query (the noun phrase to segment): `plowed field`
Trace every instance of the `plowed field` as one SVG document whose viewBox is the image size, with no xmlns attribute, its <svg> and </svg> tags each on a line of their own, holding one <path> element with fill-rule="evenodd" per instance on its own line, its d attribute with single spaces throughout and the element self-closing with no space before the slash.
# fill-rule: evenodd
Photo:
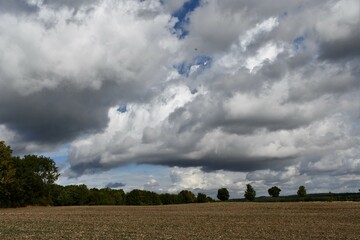
<svg viewBox="0 0 360 240">
<path fill-rule="evenodd" d="M 33 207 L 13 209 L 0 209 L 0 239 L 188 239 L 321 239 L 360 239 L 360 203 L 348 202 L 320 202 L 315 203 L 218 203 L 160 206 L 106 206 L 76 207 Z"/>
</svg>

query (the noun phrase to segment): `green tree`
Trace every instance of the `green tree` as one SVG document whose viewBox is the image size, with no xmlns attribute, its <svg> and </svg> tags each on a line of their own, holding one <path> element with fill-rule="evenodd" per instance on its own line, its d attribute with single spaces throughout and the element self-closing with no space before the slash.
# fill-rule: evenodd
<svg viewBox="0 0 360 240">
<path fill-rule="evenodd" d="M 88 205 L 90 202 L 90 191 L 85 184 L 80 184 L 82 185 L 69 185 L 64 187 L 60 193 L 58 201 L 60 206 Z"/>
<path fill-rule="evenodd" d="M 159 195 L 154 192 L 152 192 L 144 190 L 135 189 L 130 192 L 126 194 L 126 204 L 129 205 L 160 205 L 161 203 L 161 201 Z"/>
<path fill-rule="evenodd" d="M 306 195 L 307 194 L 306 189 L 304 186 L 300 186 L 297 192 L 298 197 L 304 198 Z"/>
<path fill-rule="evenodd" d="M 175 204 L 179 203 L 178 195 L 177 194 L 173 194 L 165 193 L 164 194 L 160 194 L 160 196 L 159 196 L 162 203 L 162 204 L 167 205 L 171 204 Z"/>
<path fill-rule="evenodd" d="M 208 202 L 208 200 L 206 194 L 202 193 L 198 193 L 197 195 L 197 199 L 196 197 L 198 203 L 204 203 Z"/>
<path fill-rule="evenodd" d="M 52 159 L 43 156 L 27 155 L 22 158 L 12 156 L 12 149 L 2 141 L 0 141 L 0 206 L 11 206 L 13 207 L 31 205 L 52 205 L 54 199 L 53 195 L 58 188 L 54 187 L 54 183 L 57 179 L 59 175 L 58 173 L 58 169 Z"/>
<path fill-rule="evenodd" d="M 268 191 L 269 195 L 273 197 L 279 197 L 281 190 L 281 189 L 276 186 L 274 186 L 268 189 Z"/>
<path fill-rule="evenodd" d="M 254 201 L 255 200 L 256 192 L 250 184 L 247 184 L 247 188 L 244 195 L 245 198 L 250 201 Z"/>
<path fill-rule="evenodd" d="M 182 190 L 178 195 L 179 203 L 194 203 L 196 201 L 196 197 L 195 196 L 191 191 L 187 190 Z"/>
<path fill-rule="evenodd" d="M 142 190 L 136 189 L 134 189 L 126 194 L 126 205 L 145 205 L 145 201 L 144 196 L 142 192 Z"/>
<path fill-rule="evenodd" d="M 16 173 L 15 167 L 13 163 L 12 151 L 10 147 L 6 145 L 4 141 L 0 141 L 0 195 L 2 198 L 0 197 L 0 205 L 6 199 L 3 199 L 8 197 L 10 193 L 9 191 L 9 187 L 16 179 L 15 175 Z"/>
<path fill-rule="evenodd" d="M 123 190 L 121 189 L 117 190 L 109 188 L 101 188 L 103 189 L 92 188 L 91 190 L 90 188 L 89 204 L 92 205 L 121 205 L 125 204 L 125 194 Z"/>
<path fill-rule="evenodd" d="M 53 188 L 54 183 L 57 179 L 59 175 L 58 170 L 53 160 L 47 157 L 41 156 L 31 155 L 27 155 L 20 159 L 16 159 L 16 166 L 17 172 L 16 174 L 19 193 L 23 195 L 24 204 L 34 205 L 52 205 L 51 198 L 51 191 Z"/>
<path fill-rule="evenodd" d="M 124 205 L 125 203 L 125 192 L 121 189 L 111 189 L 110 195 L 111 195 L 114 200 L 114 204 L 117 205 Z"/>
<path fill-rule="evenodd" d="M 217 198 L 222 201 L 227 201 L 229 198 L 230 197 L 229 192 L 227 189 L 228 188 L 220 188 L 219 190 L 218 188 Z"/>
<path fill-rule="evenodd" d="M 53 184 L 51 188 L 51 201 L 54 206 L 60 206 L 62 205 L 60 201 L 60 195 L 61 195 L 64 188 L 64 186 L 56 184 Z"/>
</svg>

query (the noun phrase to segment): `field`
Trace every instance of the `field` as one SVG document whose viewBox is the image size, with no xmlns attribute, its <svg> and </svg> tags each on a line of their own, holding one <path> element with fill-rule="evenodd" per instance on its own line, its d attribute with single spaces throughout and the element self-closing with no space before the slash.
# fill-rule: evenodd
<svg viewBox="0 0 360 240">
<path fill-rule="evenodd" d="M 359 239 L 360 233 L 360 203 L 350 202 L 302 202 L 300 203 L 217 203 L 161 206 L 104 206 L 74 207 L 32 207 L 13 209 L 0 209 L 0 239 Z"/>
</svg>

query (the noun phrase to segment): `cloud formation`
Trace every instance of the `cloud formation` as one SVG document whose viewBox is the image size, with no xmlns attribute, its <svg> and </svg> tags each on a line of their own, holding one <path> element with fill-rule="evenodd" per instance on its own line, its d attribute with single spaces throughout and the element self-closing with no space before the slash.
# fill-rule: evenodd
<svg viewBox="0 0 360 240">
<path fill-rule="evenodd" d="M 201 1 L 190 9 L 186 8 L 188 1 L 110 1 L 50 1 L 1 1 L 0 24 L 0 137 L 8 141 L 19 153 L 43 148 L 52 149 L 70 143 L 68 158 L 73 175 L 80 175 L 107 170 L 132 163 L 162 165 L 172 167 L 172 187 L 211 189 L 211 177 L 236 189 L 249 181 L 261 188 L 269 184 L 298 185 L 320 186 L 320 178 L 344 179 L 335 189 L 352 189 L 352 179 L 360 174 L 360 153 L 358 149 L 360 142 L 360 57 L 359 2 L 355 0 L 325 1 L 286 1 L 280 0 L 264 3 L 249 1 Z M 141 185 L 152 190 L 162 186 L 154 177 Z M 180 18 L 176 13 L 183 11 L 187 23 L 182 25 L 183 36 L 177 33 Z M 242 173 L 241 180 L 237 179 L 231 172 Z M 206 180 L 188 177 L 189 172 Z M 221 177 L 224 172 L 232 178 Z"/>
</svg>

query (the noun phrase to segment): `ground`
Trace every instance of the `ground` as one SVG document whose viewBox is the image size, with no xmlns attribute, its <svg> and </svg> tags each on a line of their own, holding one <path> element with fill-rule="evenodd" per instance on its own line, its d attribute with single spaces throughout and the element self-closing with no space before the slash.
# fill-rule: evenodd
<svg viewBox="0 0 360 240">
<path fill-rule="evenodd" d="M 32 207 L 13 209 L 0 209 L 0 239 L 334 239 L 359 239 L 360 233 L 360 203 L 351 202 L 281 203 L 214 203 L 161 206 L 99 206 L 77 207 Z"/>
</svg>

